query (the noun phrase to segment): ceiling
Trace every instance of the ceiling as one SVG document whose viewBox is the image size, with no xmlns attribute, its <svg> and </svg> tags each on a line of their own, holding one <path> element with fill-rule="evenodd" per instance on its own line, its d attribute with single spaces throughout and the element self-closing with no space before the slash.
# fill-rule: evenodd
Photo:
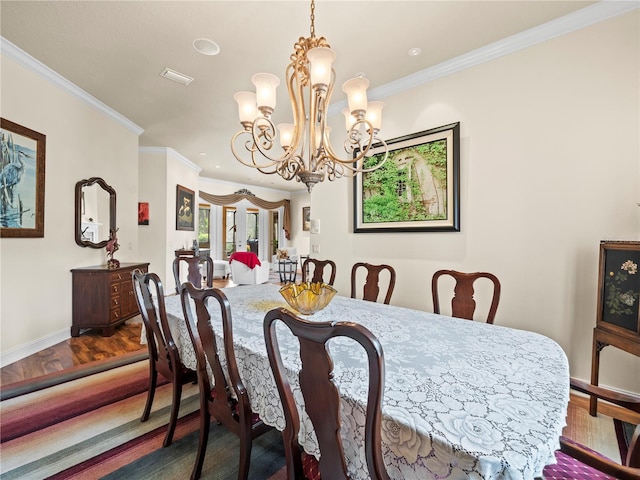
<svg viewBox="0 0 640 480">
<path fill-rule="evenodd" d="M 201 176 L 252 185 L 289 190 L 302 190 L 302 183 L 285 181 L 274 175 L 266 176 L 240 164 L 231 154 L 230 139 L 240 126 L 233 94 L 240 90 L 254 90 L 250 76 L 261 71 L 277 74 L 282 81 L 295 42 L 302 36 L 309 36 L 310 8 L 307 0 L 269 1 L 2 1 L 0 5 L 1 33 L 3 37 L 114 110 L 144 129 L 139 140 L 140 146 L 169 147 L 202 168 Z M 345 80 L 362 72 L 380 92 L 386 84 L 593 4 L 589 1 L 343 1 L 317 0 L 315 15 L 315 35 L 325 37 L 338 56 L 334 64 L 337 76 L 332 103 L 344 101 L 340 86 Z M 292 121 L 285 85 L 280 83 L 274 122 Z M 193 40 L 201 37 L 213 39 L 222 49 L 217 56 L 204 56 L 192 47 Z M 195 78 L 187 87 L 158 76 L 167 67 Z M 415 46 L 423 49 L 419 56 L 409 56 L 407 51 Z"/>
</svg>

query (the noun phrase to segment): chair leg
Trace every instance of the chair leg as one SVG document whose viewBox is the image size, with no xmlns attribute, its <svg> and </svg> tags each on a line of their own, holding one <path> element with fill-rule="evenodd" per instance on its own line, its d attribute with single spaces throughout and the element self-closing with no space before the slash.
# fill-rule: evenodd
<svg viewBox="0 0 640 480">
<path fill-rule="evenodd" d="M 200 427 L 198 448 L 194 468 L 191 475 L 191 480 L 197 480 L 200 478 L 205 456 L 207 444 L 210 425 L 210 415 L 207 408 L 201 408 L 200 413 L 201 416 L 200 421 Z"/>
<path fill-rule="evenodd" d="M 240 433 L 240 456 L 239 465 L 238 480 L 248 480 L 251 455 L 252 447 L 252 439 L 250 430 L 247 433 L 246 429 L 242 429 Z"/>
<path fill-rule="evenodd" d="M 182 384 L 179 378 L 173 378 L 173 392 L 172 405 L 169 424 L 168 425 L 168 429 L 163 443 L 163 447 L 169 446 L 172 442 L 172 440 L 176 426 L 179 412 L 182 390 Z"/>
<path fill-rule="evenodd" d="M 157 382 L 157 378 L 158 374 L 154 364 L 150 362 L 150 371 L 148 392 L 146 404 L 141 418 L 141 422 L 147 421 L 149 417 L 154 397 Z"/>
</svg>

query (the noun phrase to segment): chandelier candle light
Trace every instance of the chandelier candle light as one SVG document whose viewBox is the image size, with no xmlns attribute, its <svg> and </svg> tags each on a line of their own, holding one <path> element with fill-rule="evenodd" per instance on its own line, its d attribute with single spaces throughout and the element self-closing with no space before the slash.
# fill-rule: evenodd
<svg viewBox="0 0 640 480">
<path fill-rule="evenodd" d="M 347 138 L 344 143 L 345 152 L 352 158 L 341 159 L 336 155 L 329 141 L 330 128 L 326 124 L 328 109 L 335 80 L 335 73 L 332 64 L 336 56 L 324 37 L 315 37 L 314 18 L 315 2 L 311 0 L 310 38 L 299 38 L 286 71 L 287 84 L 293 115 L 293 124 L 285 123 L 275 126 L 271 119 L 276 103 L 276 88 L 281 83 L 277 76 L 267 73 L 259 73 L 251 77 L 257 92 L 239 91 L 233 96 L 238 104 L 240 121 L 243 128 L 232 137 L 231 144 L 232 152 L 238 161 L 265 174 L 277 174 L 286 180 L 295 179 L 305 184 L 310 193 L 315 184 L 323 181 L 325 176 L 331 181 L 337 178 L 375 170 L 384 164 L 388 156 L 387 144 L 377 137 L 380 129 L 383 102 L 367 102 L 368 80 L 362 77 L 353 78 L 345 82 L 342 87 L 348 98 L 348 109 L 343 109 L 346 122 Z M 383 148 L 374 165 L 364 166 L 364 161 L 373 146 Z M 274 143 L 278 137 L 283 153 L 278 156 L 275 152 Z M 244 146 L 237 150 L 236 145 L 239 139 L 244 140 Z"/>
</svg>

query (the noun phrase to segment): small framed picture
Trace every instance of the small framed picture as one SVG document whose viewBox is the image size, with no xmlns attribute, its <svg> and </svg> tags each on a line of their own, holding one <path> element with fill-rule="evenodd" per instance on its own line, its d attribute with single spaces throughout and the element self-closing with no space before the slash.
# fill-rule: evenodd
<svg viewBox="0 0 640 480">
<path fill-rule="evenodd" d="M 147 202 L 139 202 L 138 205 L 138 225 L 149 225 L 149 203 Z"/>
<path fill-rule="evenodd" d="M 302 219 L 303 231 L 310 231 L 311 222 L 310 215 L 310 207 L 303 207 L 302 210 Z"/>
<path fill-rule="evenodd" d="M 177 185 L 176 204 L 176 230 L 194 231 L 194 191 L 180 185 Z"/>
</svg>

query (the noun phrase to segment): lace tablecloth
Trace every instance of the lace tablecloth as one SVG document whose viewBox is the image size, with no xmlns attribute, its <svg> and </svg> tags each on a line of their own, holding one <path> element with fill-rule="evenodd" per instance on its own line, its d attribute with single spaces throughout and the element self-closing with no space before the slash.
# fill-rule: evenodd
<svg viewBox="0 0 640 480">
<path fill-rule="evenodd" d="M 386 374 L 383 404 L 383 452 L 390 477 L 396 479 L 529 479 L 541 476 L 545 464 L 555 463 L 554 452 L 559 446 L 558 438 L 564 425 L 569 397 L 569 370 L 566 356 L 557 343 L 539 334 L 397 307 L 336 296 L 325 310 L 306 318 L 319 321 L 354 321 L 367 327 L 377 336 L 384 350 Z M 287 305 L 274 284 L 233 287 L 223 290 L 231 303 L 237 362 L 254 410 L 267 423 L 281 430 L 285 427 L 282 409 L 268 361 L 263 334 L 263 318 L 273 308 Z M 334 339 L 330 345 L 335 365 L 335 378 L 342 395 L 343 437 L 350 475 L 354 479 L 368 478 L 364 450 L 364 406 L 366 402 L 367 366 L 364 353 L 349 339 Z M 195 369 L 195 358 L 182 312 L 179 296 L 166 297 L 166 310 L 174 323 L 175 338 L 186 366 Z M 296 398 L 301 401 L 295 373 L 299 365 L 298 350 L 283 325 L 278 335 L 284 363 L 291 372 L 290 379 Z M 302 415 L 300 442 L 308 453 L 319 454 L 310 420 Z M 220 319 L 217 307 L 211 311 L 214 325 Z"/>
</svg>

